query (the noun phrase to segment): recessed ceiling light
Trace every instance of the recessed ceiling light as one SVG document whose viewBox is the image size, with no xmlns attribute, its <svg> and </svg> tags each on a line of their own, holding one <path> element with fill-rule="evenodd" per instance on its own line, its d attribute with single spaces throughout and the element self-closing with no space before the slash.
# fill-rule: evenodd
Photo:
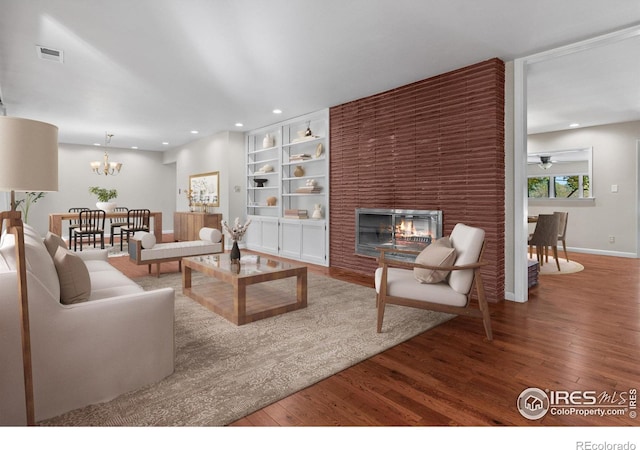
<svg viewBox="0 0 640 450">
<path fill-rule="evenodd" d="M 569 126 L 569 127 L 574 128 L 578 127 L 581 125 L 578 123 L 571 123 Z"/>
<path fill-rule="evenodd" d="M 163 142 L 162 141 L 162 145 L 169 145 L 169 142 L 165 142 L 167 141 Z"/>
<path fill-rule="evenodd" d="M 196 130 L 193 130 L 192 129 L 191 134 L 197 134 L 200 133 Z"/>
<path fill-rule="evenodd" d="M 274 109 L 273 112 L 275 114 L 281 114 L 282 112 L 282 110 L 278 109 Z"/>
<path fill-rule="evenodd" d="M 236 125 L 234 126 L 238 127 L 242 127 L 244 126 L 243 123 L 238 122 L 234 124 Z"/>
<path fill-rule="evenodd" d="M 132 146 L 131 149 L 138 149 L 138 147 L 136 146 Z"/>
<path fill-rule="evenodd" d="M 92 145 L 97 146 L 101 146 L 101 144 L 99 143 L 95 143 Z"/>
</svg>

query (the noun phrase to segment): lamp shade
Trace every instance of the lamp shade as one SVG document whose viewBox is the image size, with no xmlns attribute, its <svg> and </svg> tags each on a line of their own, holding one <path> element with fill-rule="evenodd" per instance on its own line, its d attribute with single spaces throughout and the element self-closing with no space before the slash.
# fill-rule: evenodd
<svg viewBox="0 0 640 450">
<path fill-rule="evenodd" d="M 7 191 L 58 191 L 58 128 L 50 124 L 28 119 L 5 116 L 0 116 L 0 190 Z"/>
</svg>

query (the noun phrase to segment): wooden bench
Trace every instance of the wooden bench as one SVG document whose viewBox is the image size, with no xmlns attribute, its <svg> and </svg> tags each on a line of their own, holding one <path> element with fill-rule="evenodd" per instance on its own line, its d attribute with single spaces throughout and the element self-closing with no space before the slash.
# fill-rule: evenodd
<svg viewBox="0 0 640 450">
<path fill-rule="evenodd" d="M 178 261 L 179 265 L 179 269 L 181 272 L 181 261 L 183 257 L 220 253 L 224 253 L 224 240 L 220 231 L 216 229 L 208 228 L 202 228 L 199 234 L 200 240 L 164 243 L 156 244 L 154 234 L 143 232 L 136 233 L 129 241 L 129 254 L 130 260 L 137 265 L 148 265 L 150 274 L 152 264 L 156 264 L 156 276 L 160 277 L 160 264 L 164 262 Z"/>
</svg>

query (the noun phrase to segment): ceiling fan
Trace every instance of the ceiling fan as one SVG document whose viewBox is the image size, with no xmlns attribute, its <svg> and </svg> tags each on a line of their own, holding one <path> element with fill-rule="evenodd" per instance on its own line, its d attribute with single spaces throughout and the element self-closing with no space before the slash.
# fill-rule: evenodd
<svg viewBox="0 0 640 450">
<path fill-rule="evenodd" d="M 549 156 L 540 156 L 540 163 L 538 163 L 538 167 L 545 170 L 550 168 L 552 165 L 551 157 Z"/>
</svg>

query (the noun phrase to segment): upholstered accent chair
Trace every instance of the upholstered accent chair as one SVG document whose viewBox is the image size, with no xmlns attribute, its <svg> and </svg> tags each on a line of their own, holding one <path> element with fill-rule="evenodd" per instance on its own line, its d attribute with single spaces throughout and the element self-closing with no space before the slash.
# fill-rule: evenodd
<svg viewBox="0 0 640 450">
<path fill-rule="evenodd" d="M 480 272 L 481 267 L 486 265 L 482 260 L 485 233 L 482 229 L 457 223 L 445 243 L 437 241 L 421 252 L 396 249 L 380 249 L 379 265 L 375 273 L 376 301 L 378 310 L 377 331 L 381 333 L 386 305 L 391 304 L 482 318 L 486 335 L 489 341 L 493 340 L 490 316 Z M 387 253 L 417 255 L 416 261 L 412 262 L 389 258 Z M 477 306 L 471 299 L 474 285 L 477 298 Z M 442 250 L 449 246 L 453 251 Z M 429 264 L 431 257 L 432 253 L 434 263 Z"/>
<path fill-rule="evenodd" d="M 564 254 L 567 262 L 569 262 L 566 246 L 566 234 L 568 219 L 568 212 L 556 212 L 552 213 L 559 217 L 558 241 L 562 243 Z"/>
<path fill-rule="evenodd" d="M 561 271 L 557 252 L 558 235 L 560 216 L 553 214 L 539 214 L 534 231 L 528 242 L 530 255 L 533 246 L 535 246 L 537 259 L 541 266 L 548 261 L 548 247 L 552 249 L 553 255 L 555 259 L 558 271 Z"/>
</svg>

